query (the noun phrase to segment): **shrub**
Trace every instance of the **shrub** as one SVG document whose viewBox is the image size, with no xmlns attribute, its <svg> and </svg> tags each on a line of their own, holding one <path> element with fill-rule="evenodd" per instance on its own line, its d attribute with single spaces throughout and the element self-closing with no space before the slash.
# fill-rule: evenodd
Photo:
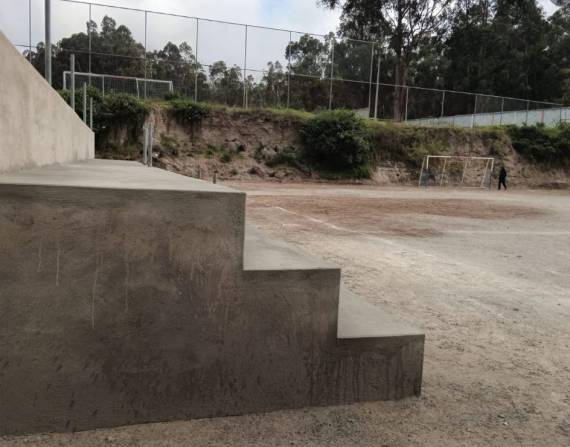
<svg viewBox="0 0 570 447">
<path fill-rule="evenodd" d="M 220 156 L 220 161 L 224 163 L 229 163 L 231 162 L 233 158 L 231 153 L 229 151 L 225 150 L 223 150 Z"/>
<path fill-rule="evenodd" d="M 371 163 L 371 148 L 364 121 L 353 112 L 346 110 L 337 110 L 320 113 L 306 123 L 301 129 L 301 135 L 304 151 L 304 156 L 318 167 L 325 170 L 358 178 L 365 178 L 370 177 L 372 172 Z"/>
<path fill-rule="evenodd" d="M 120 93 L 122 94 L 107 94 L 103 99 L 95 119 L 96 127 L 96 137 L 97 147 L 101 148 L 106 144 L 110 135 L 114 132 L 122 129 L 126 129 L 127 135 L 127 139 L 129 143 L 135 142 L 140 134 L 146 118 L 150 111 L 149 107 L 141 100 L 134 96 Z"/>
<path fill-rule="evenodd" d="M 507 130 L 512 142 L 514 149 L 524 158 L 532 162 L 549 166 L 554 164 L 562 166 L 567 166 L 570 162 L 570 126 L 563 124 L 556 128 L 547 128 L 542 125 L 517 127 L 515 126 L 509 126 Z"/>
<path fill-rule="evenodd" d="M 140 134 L 144 122 L 150 111 L 149 107 L 142 101 L 134 96 L 126 94 L 119 94 L 109 93 L 103 96 L 100 90 L 92 86 L 87 86 L 87 99 L 93 99 L 93 108 L 94 130 L 96 137 L 96 146 L 98 150 L 107 148 L 114 152 L 114 144 L 109 141 L 113 133 L 118 130 L 125 129 L 127 133 L 127 145 L 135 142 Z M 75 103 L 75 109 L 79 116 L 82 117 L 83 103 L 83 90 L 79 88 L 76 90 Z M 70 90 L 60 90 L 59 93 L 66 102 L 70 103 Z"/>
<path fill-rule="evenodd" d="M 191 125 L 200 122 L 201 120 L 209 115 L 209 108 L 202 104 L 196 103 L 188 99 L 177 98 L 170 101 L 171 111 L 177 122 L 182 125 Z"/>
</svg>

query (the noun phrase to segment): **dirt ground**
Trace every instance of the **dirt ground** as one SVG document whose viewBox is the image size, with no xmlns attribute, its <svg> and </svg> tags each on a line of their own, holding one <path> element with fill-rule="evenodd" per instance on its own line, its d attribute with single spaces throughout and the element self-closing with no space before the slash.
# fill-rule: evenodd
<svg viewBox="0 0 570 447">
<path fill-rule="evenodd" d="M 402 319 L 425 330 L 426 340 L 423 394 L 420 398 L 345 406 L 284 411 L 259 415 L 146 425 L 71 434 L 38 435 L 0 440 L 0 446 L 42 445 L 55 446 L 385 446 L 570 446 L 570 192 L 497 191 L 382 188 L 368 186 L 251 184 L 237 183 L 232 186 L 248 192 L 248 220 L 272 235 L 341 266 L 346 286 L 374 303 L 380 303 Z"/>
</svg>

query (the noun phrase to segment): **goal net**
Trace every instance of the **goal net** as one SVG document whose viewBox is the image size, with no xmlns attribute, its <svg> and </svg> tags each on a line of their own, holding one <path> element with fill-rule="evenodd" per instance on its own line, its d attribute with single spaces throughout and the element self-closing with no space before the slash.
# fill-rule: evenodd
<svg viewBox="0 0 570 447">
<path fill-rule="evenodd" d="M 488 157 L 467 157 L 457 156 L 429 155 L 423 159 L 419 180 L 419 186 L 428 187 L 432 186 L 445 187 L 460 187 L 483 188 L 490 188 L 494 163 L 494 158 Z"/>
<path fill-rule="evenodd" d="M 163 98 L 169 93 L 173 92 L 173 83 L 170 81 L 132 77 L 118 76 L 102 74 L 75 72 L 75 87 L 78 91 L 84 84 L 95 87 L 101 91 L 104 96 L 107 93 L 124 93 L 143 98 Z M 70 89 L 72 84 L 70 71 L 63 72 L 63 89 Z"/>
</svg>

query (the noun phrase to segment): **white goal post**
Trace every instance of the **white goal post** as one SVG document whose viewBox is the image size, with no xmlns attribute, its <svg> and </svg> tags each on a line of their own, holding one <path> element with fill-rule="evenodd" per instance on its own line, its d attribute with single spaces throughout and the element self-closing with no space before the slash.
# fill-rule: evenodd
<svg viewBox="0 0 570 447">
<path fill-rule="evenodd" d="M 490 188 L 495 161 L 494 157 L 480 157 L 458 156 L 436 155 L 428 155 L 423 158 L 422 166 L 419 178 L 419 187 L 437 186 L 442 187 L 448 186 L 482 188 Z"/>
<path fill-rule="evenodd" d="M 165 94 L 173 92 L 173 82 L 162 80 L 102 74 L 91 73 L 75 72 L 75 83 L 76 89 L 82 88 L 83 84 L 95 87 L 101 91 L 103 96 L 107 93 L 125 93 L 133 95 L 139 98 L 164 98 Z M 64 71 L 63 76 L 63 88 L 66 89 L 71 83 L 71 71 Z"/>
</svg>

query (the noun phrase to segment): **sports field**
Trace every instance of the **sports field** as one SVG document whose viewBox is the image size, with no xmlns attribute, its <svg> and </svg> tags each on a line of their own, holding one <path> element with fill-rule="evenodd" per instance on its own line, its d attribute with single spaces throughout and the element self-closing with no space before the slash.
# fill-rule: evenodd
<svg viewBox="0 0 570 447">
<path fill-rule="evenodd" d="M 127 446 L 422 446 L 559 446 L 570 444 L 570 192 L 458 190 L 380 188 L 368 186 L 252 184 L 230 185 L 248 192 L 248 220 L 271 234 L 341 266 L 347 287 L 374 303 L 382 303 L 396 316 L 426 331 L 426 342 L 423 395 L 419 399 L 277 412 L 270 414 L 139 426 L 67 435 L 32 436 L 0 442 L 4 446 L 28 445 Z"/>
</svg>

